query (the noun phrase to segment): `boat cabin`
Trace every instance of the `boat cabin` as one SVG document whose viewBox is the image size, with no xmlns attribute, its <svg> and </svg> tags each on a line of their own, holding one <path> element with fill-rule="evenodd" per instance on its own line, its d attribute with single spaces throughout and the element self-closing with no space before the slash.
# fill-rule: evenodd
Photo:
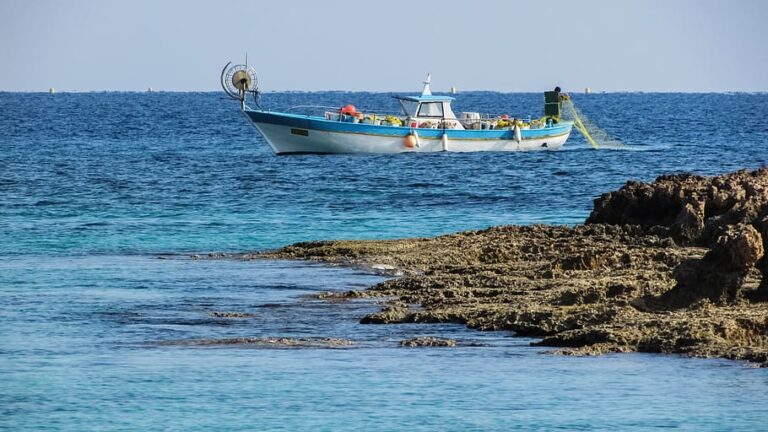
<svg viewBox="0 0 768 432">
<path fill-rule="evenodd" d="M 456 117 L 451 108 L 451 103 L 454 99 L 454 97 L 433 95 L 430 90 L 430 75 L 424 83 L 424 88 L 420 96 L 396 96 L 401 105 L 409 123 L 416 123 L 417 127 L 421 128 L 458 129 L 464 129 L 463 125 L 459 121 Z"/>
</svg>

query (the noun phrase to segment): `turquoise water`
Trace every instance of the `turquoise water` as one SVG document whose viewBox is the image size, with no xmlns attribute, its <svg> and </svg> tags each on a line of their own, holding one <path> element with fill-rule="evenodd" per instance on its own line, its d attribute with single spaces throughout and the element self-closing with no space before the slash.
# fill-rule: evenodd
<svg viewBox="0 0 768 432">
<path fill-rule="evenodd" d="M 424 236 L 507 223 L 578 223 L 586 217 L 596 196 L 631 179 L 650 180 L 663 173 L 686 171 L 709 174 L 768 165 L 768 94 L 610 94 L 576 95 L 576 104 L 597 123 L 630 145 L 623 150 L 591 151 L 581 137 L 573 136 L 563 151 L 533 153 L 275 157 L 237 111 L 237 105 L 215 93 L 0 94 L 0 424 L 7 430 L 199 430 L 222 429 L 287 430 L 644 430 L 660 428 L 684 430 L 761 430 L 768 421 L 768 371 L 736 362 L 637 354 L 581 358 L 551 356 L 508 333 L 479 333 L 454 325 L 359 325 L 358 319 L 377 308 L 372 302 L 327 303 L 311 299 L 310 293 L 366 287 L 384 279 L 361 271 L 303 263 L 189 259 L 190 253 L 259 250 L 310 239 Z M 307 104 L 395 108 L 388 93 L 268 93 L 262 103 L 274 107 Z M 339 337 L 356 342 L 348 348 L 268 349 L 238 345 L 194 346 L 184 341 L 234 337 Z M 541 95 L 481 93 L 461 94 L 455 111 L 475 110 L 522 115 L 540 112 Z M 429 335 L 455 338 L 464 345 L 453 349 L 405 349 L 396 344 L 404 338 Z M 212 311 L 246 312 L 254 316 L 242 319 L 213 318 Z"/>
</svg>

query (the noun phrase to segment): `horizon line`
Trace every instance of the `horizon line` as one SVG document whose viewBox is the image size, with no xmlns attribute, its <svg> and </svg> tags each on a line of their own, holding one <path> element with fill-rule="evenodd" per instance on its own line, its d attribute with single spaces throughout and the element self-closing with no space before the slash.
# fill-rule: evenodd
<svg viewBox="0 0 768 432">
<path fill-rule="evenodd" d="M 146 90 L 95 89 L 87 90 L 70 89 L 62 90 L 52 87 L 47 90 L 8 90 L 0 89 L 0 93 L 12 93 L 33 94 L 42 93 L 46 94 L 67 93 L 142 93 L 219 93 L 226 94 L 221 90 L 166 90 L 150 88 Z M 563 93 L 580 94 L 588 95 L 597 94 L 655 93 L 660 94 L 671 93 L 700 94 L 759 94 L 768 93 L 768 89 L 764 90 L 719 90 L 715 91 L 693 90 L 610 90 L 600 91 L 592 89 L 588 94 L 585 90 L 573 91 L 563 91 Z M 418 91 L 394 91 L 342 90 L 328 89 L 330 90 L 269 90 L 260 92 L 264 94 L 287 93 L 377 93 L 382 94 L 397 93 L 401 94 L 412 93 L 418 93 Z M 532 93 L 539 93 L 550 90 L 529 91 L 506 91 L 479 89 L 471 89 L 454 92 L 447 91 L 434 91 L 434 93 L 447 95 L 467 93 L 531 94 Z"/>
</svg>

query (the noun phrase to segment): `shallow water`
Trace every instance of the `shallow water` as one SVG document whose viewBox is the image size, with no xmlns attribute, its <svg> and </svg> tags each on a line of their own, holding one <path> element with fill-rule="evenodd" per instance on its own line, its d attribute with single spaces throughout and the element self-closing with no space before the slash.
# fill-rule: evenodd
<svg viewBox="0 0 768 432">
<path fill-rule="evenodd" d="M 479 333 L 454 325 L 359 325 L 356 320 L 377 308 L 372 302 L 327 303 L 311 299 L 311 293 L 366 287 L 384 279 L 361 271 L 302 263 L 188 259 L 192 252 L 258 250 L 311 239 L 423 236 L 509 223 L 579 223 L 588 215 L 593 198 L 632 179 L 649 180 L 664 173 L 685 171 L 712 174 L 768 164 L 768 94 L 577 94 L 574 101 L 591 119 L 629 146 L 622 150 L 592 151 L 578 135 L 571 138 L 564 151 L 527 153 L 276 157 L 237 112 L 237 104 L 214 93 L 0 94 L 0 383 L 0 428 L 37 430 L 144 429 L 425 430 L 506 430 L 510 429 L 621 430 L 668 428 L 687 430 L 760 430 L 767 421 L 768 371 L 736 362 L 638 354 L 580 358 L 550 356 L 507 333 Z M 351 347 L 268 349 L 246 346 L 188 346 L 162 343 L 233 337 L 336 337 L 354 341 Z M 305 104 L 395 108 L 388 93 L 267 93 L 262 104 L 275 107 Z M 455 111 L 475 110 L 522 115 L 540 112 L 541 95 L 481 93 L 460 94 Z M 455 338 L 465 345 L 448 349 L 409 349 L 397 347 L 401 339 L 426 335 Z M 211 311 L 246 312 L 254 316 L 238 319 L 213 318 Z"/>
</svg>

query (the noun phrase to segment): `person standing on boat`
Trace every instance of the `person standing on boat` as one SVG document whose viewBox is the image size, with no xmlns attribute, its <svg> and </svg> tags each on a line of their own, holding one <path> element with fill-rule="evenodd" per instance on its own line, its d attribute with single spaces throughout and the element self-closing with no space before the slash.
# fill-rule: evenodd
<svg viewBox="0 0 768 432">
<path fill-rule="evenodd" d="M 561 88 L 558 86 L 556 86 L 554 90 L 558 95 L 559 101 L 561 102 L 565 100 L 569 100 L 570 98 L 570 96 L 566 93 L 561 92 Z"/>
</svg>

